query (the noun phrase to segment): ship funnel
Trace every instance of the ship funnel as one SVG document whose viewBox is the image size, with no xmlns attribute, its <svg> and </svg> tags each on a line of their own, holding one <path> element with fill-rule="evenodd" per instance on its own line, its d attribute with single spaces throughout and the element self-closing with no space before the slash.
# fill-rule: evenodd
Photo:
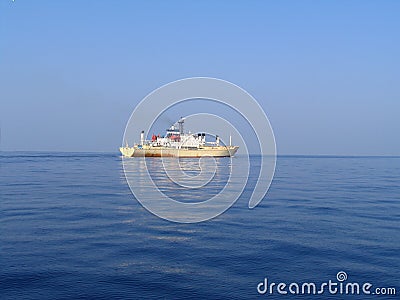
<svg viewBox="0 0 400 300">
<path fill-rule="evenodd" d="M 144 145 L 144 131 L 141 131 L 140 137 L 141 145 Z"/>
</svg>

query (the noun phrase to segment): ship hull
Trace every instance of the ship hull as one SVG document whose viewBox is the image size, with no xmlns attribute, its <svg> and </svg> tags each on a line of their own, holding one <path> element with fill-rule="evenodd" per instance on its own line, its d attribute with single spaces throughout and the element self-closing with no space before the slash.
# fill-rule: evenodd
<svg viewBox="0 0 400 300">
<path fill-rule="evenodd" d="M 197 158 L 206 156 L 213 157 L 229 157 L 235 155 L 239 147 L 237 146 L 220 146 L 216 147 L 204 147 L 196 149 L 180 149 L 161 147 L 149 147 L 145 148 L 133 147 L 121 147 L 120 150 L 123 156 L 128 157 L 176 157 Z"/>
</svg>

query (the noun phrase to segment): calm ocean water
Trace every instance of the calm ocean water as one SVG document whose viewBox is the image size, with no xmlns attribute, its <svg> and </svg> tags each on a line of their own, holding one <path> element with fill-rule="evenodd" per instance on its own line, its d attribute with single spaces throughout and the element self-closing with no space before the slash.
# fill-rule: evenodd
<svg viewBox="0 0 400 300">
<path fill-rule="evenodd" d="M 247 191 L 231 209 L 215 219 L 197 224 L 178 224 L 159 219 L 143 208 L 133 197 L 125 179 L 119 154 L 45 153 L 32 152 L 18 153 L 1 152 L 0 157 L 0 231 L 0 299 L 271 299 L 291 298 L 312 299 L 398 299 L 400 292 L 400 157 L 278 157 L 276 173 L 269 192 L 259 206 L 252 210 L 247 209 Z M 329 294 L 300 296 L 257 293 L 257 284 L 266 278 L 274 282 L 311 282 L 320 283 L 335 280 L 338 271 L 345 271 L 352 282 L 370 282 L 375 287 L 396 287 L 397 296 L 333 295 Z M 232 163 L 239 162 L 239 156 Z"/>
</svg>

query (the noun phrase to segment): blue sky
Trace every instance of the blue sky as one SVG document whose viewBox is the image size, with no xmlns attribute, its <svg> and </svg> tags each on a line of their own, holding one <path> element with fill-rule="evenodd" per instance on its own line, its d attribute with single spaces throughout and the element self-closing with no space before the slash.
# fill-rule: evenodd
<svg viewBox="0 0 400 300">
<path fill-rule="evenodd" d="M 169 82 L 186 77 L 201 76 L 216 77 L 230 81 L 249 91 L 259 102 L 268 116 L 274 130 L 279 154 L 374 155 L 400 155 L 399 131 L 400 127 L 400 33 L 400 1 L 83 1 L 52 1 L 0 0 L 0 98 L 1 150 L 92 151 L 116 151 L 121 143 L 125 124 L 136 104 L 151 91 Z"/>
</svg>

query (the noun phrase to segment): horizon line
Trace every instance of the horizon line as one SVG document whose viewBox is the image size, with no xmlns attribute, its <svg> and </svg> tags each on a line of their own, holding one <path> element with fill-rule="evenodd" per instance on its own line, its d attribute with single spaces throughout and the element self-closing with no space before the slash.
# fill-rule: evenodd
<svg viewBox="0 0 400 300">
<path fill-rule="evenodd" d="M 345 158 L 358 157 L 362 157 L 369 158 L 367 157 L 396 158 L 400 158 L 400 153 L 399 155 L 379 154 L 277 154 L 276 157 L 315 157 L 328 158 L 341 157 Z M 13 153 L 17 152 L 22 153 L 20 152 L 27 153 L 54 153 L 52 154 L 61 153 L 66 153 L 97 154 L 119 154 L 119 151 L 63 151 L 57 150 L 59 151 L 45 150 L 0 150 L 0 153 Z M 261 154 L 248 154 L 251 156 L 258 156 Z M 237 154 L 238 157 L 246 155 L 247 154 Z M 269 156 L 268 154 L 263 156 Z"/>
</svg>

